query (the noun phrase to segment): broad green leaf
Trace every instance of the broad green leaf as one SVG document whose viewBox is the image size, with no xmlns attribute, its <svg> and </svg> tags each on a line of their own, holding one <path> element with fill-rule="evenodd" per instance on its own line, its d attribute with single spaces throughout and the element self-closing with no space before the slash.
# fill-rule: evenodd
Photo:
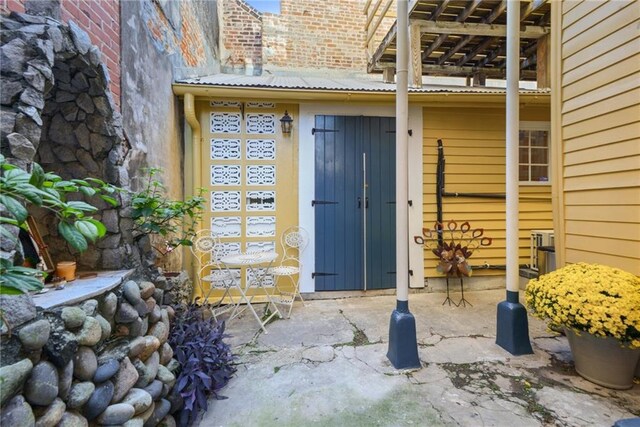
<svg viewBox="0 0 640 427">
<path fill-rule="evenodd" d="M 30 176 L 27 172 L 18 168 L 13 169 L 9 170 L 5 173 L 5 178 L 7 182 L 11 183 L 26 182 L 29 180 Z"/>
<path fill-rule="evenodd" d="M 101 195 L 100 198 L 109 204 L 115 207 L 116 206 L 118 206 L 118 201 L 114 198 L 109 196 L 103 195 Z"/>
<path fill-rule="evenodd" d="M 74 226 L 67 222 L 61 221 L 58 225 L 58 229 L 63 238 L 75 249 L 81 252 L 86 251 L 88 244 L 85 238 L 81 232 L 77 230 Z"/>
<path fill-rule="evenodd" d="M 106 234 L 107 230 L 105 225 L 101 222 L 92 218 L 89 218 L 84 221 L 87 221 L 95 225 L 98 230 L 98 237 L 102 237 Z"/>
<path fill-rule="evenodd" d="M 30 184 L 19 184 L 15 187 L 17 192 L 19 192 L 19 194 L 30 202 L 41 207 L 42 203 L 42 199 L 36 190 L 37 188 Z"/>
<path fill-rule="evenodd" d="M 83 236 L 93 242 L 98 238 L 98 229 L 93 223 L 84 220 L 80 220 L 75 222 L 74 226 Z"/>
<path fill-rule="evenodd" d="M 96 194 L 96 192 L 93 188 L 89 187 L 85 187 L 83 186 L 79 188 L 80 192 L 90 197 Z"/>
<path fill-rule="evenodd" d="M 33 163 L 32 166 L 32 170 L 31 177 L 29 181 L 30 184 L 36 187 L 41 187 L 45 179 L 45 175 L 44 171 L 41 166 L 37 163 Z"/>
<path fill-rule="evenodd" d="M 23 272 L 16 272 L 12 269 L 0 275 L 0 294 L 14 294 L 25 293 L 31 291 L 36 291 L 42 289 L 43 285 L 38 278 L 34 276 L 36 270 L 28 269 L 34 272 L 33 274 L 26 274 Z"/>
<path fill-rule="evenodd" d="M 71 179 L 71 182 L 84 186 L 88 186 L 90 185 L 86 180 L 78 179 Z"/>
<path fill-rule="evenodd" d="M 8 231 L 6 227 L 0 226 L 0 235 L 3 239 L 7 239 L 11 242 L 14 243 L 18 241 L 18 238 Z M 0 218 L 0 222 L 6 223 L 8 222 L 2 221 L 4 218 Z"/>
<path fill-rule="evenodd" d="M 19 223 L 23 223 L 27 219 L 28 213 L 25 207 L 19 202 L 15 199 L 9 196 L 0 193 L 0 203 L 2 203 L 16 219 Z"/>
<path fill-rule="evenodd" d="M 66 204 L 70 207 L 81 211 L 88 212 L 93 212 L 97 211 L 97 208 L 85 202 L 79 201 L 70 201 Z"/>
</svg>

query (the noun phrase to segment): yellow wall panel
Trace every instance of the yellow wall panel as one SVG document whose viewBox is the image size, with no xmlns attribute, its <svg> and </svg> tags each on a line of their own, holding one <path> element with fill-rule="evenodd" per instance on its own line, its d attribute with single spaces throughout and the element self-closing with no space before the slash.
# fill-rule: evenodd
<svg viewBox="0 0 640 427">
<path fill-rule="evenodd" d="M 485 193 L 505 193 L 505 109 L 480 110 L 467 108 L 449 109 L 425 107 L 423 111 L 423 175 L 424 188 L 423 207 L 425 227 L 431 228 L 436 220 L 436 195 L 437 139 L 442 138 L 446 163 L 445 174 L 446 192 Z M 455 219 L 459 224 L 468 220 L 473 228 L 484 228 L 485 235 L 495 239 L 491 247 L 481 248 L 470 258 L 470 264 L 478 266 L 486 262 L 499 265 L 505 264 L 505 199 L 482 199 L 463 197 L 456 198 L 446 197 L 443 201 L 443 220 Z M 521 185 L 519 249 L 520 263 L 529 263 L 530 245 L 530 230 L 535 229 L 549 229 L 553 227 L 551 209 L 551 185 Z M 542 107 L 526 107 L 521 110 L 521 120 L 549 122 L 549 109 Z M 436 270 L 437 258 L 429 251 L 425 251 L 425 277 L 440 277 Z M 504 271 L 494 270 L 476 270 L 476 275 L 503 275 Z"/>
<path fill-rule="evenodd" d="M 570 139 L 564 139 L 563 144 L 564 152 L 569 153 L 578 152 L 578 151 L 601 146 L 620 141 L 633 141 L 637 143 L 637 139 L 640 134 L 640 121 L 635 122 L 607 129 L 599 130 L 587 135 L 582 135 L 578 138 Z"/>
</svg>

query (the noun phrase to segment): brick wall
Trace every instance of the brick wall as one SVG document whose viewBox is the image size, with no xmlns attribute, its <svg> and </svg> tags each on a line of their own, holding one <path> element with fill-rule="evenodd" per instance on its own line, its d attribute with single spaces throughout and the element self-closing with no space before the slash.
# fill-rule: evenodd
<svg viewBox="0 0 640 427">
<path fill-rule="evenodd" d="M 70 18 L 89 34 L 91 41 L 102 51 L 102 60 L 107 66 L 111 78 L 110 86 L 116 105 L 120 108 L 120 77 L 121 73 L 120 64 L 120 16 L 118 0 L 61 0 L 61 7 L 62 20 L 67 23 Z M 0 0 L 0 12 L 5 14 L 12 11 L 25 12 L 25 0 Z"/>
<path fill-rule="evenodd" d="M 221 61 L 225 71 L 230 72 L 240 70 L 244 70 L 246 64 L 252 64 L 255 70 L 259 72 L 262 67 L 262 17 L 256 10 L 241 0 L 224 0 L 222 37 L 224 41 L 224 51 Z"/>
<path fill-rule="evenodd" d="M 271 66 L 279 67 L 321 69 L 349 70 L 362 72 L 366 71 L 366 59 L 364 26 L 367 19 L 363 12 L 365 0 L 345 0 L 337 1 L 315 0 L 281 0 L 281 15 L 267 13 L 263 14 L 263 59 L 265 68 Z"/>
</svg>

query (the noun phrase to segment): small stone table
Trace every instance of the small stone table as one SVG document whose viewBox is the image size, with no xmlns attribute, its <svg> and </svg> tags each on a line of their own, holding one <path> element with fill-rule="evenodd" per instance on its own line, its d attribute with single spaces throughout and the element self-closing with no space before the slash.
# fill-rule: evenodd
<svg viewBox="0 0 640 427">
<path fill-rule="evenodd" d="M 77 279 L 71 282 L 67 282 L 64 289 L 58 290 L 51 288 L 45 293 L 32 295 L 35 305 L 47 309 L 63 305 L 70 305 L 81 302 L 96 296 L 101 295 L 113 289 L 124 282 L 133 274 L 134 270 L 129 270 L 107 271 L 96 272 L 97 276 L 83 279 Z"/>
</svg>

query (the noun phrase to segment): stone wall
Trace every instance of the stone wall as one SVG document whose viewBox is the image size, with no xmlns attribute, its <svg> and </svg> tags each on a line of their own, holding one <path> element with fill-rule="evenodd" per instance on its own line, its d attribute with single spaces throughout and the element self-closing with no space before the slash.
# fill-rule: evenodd
<svg viewBox="0 0 640 427">
<path fill-rule="evenodd" d="M 1 152 L 12 162 L 26 168 L 32 160 L 40 163 L 45 170 L 55 172 L 65 179 L 95 177 L 125 188 L 130 186 L 129 176 L 125 161 L 130 150 L 124 138 L 121 118 L 109 88 L 109 73 L 97 46 L 91 44 L 88 34 L 72 21 L 66 26 L 51 18 L 12 12 L 8 17 L 1 16 L 0 23 L 2 29 L 1 60 Z M 100 209 L 96 217 L 104 222 L 107 228 L 107 236 L 96 245 L 92 245 L 81 257 L 71 251 L 57 231 L 57 224 L 46 211 L 32 212 L 54 260 L 77 259 L 81 269 L 120 269 L 144 265 L 143 256 L 149 248 L 145 239 L 141 248 L 132 233 L 132 220 L 123 208 L 115 208 L 93 197 L 89 201 Z M 12 252 L 4 247 L 4 252 Z"/>
<path fill-rule="evenodd" d="M 120 27 L 119 2 L 115 0 L 75 0 L 71 1 L 49 0 L 0 0 L 0 13 L 8 14 L 12 11 L 44 16 L 50 16 L 65 23 L 72 19 L 81 29 L 87 32 L 91 40 L 92 44 L 96 45 L 102 54 L 104 62 L 111 77 L 109 85 L 117 109 L 120 104 Z"/>
<path fill-rule="evenodd" d="M 63 306 L 45 310 L 34 308 L 28 296 L 14 297 L 1 296 L 5 320 L 15 327 L 9 335 L 5 329 L 1 339 L 0 377 L 1 425 L 12 426 L 63 426 L 110 425 L 139 426 L 176 425 L 172 415 L 182 407 L 182 400 L 178 393 L 172 392 L 178 363 L 173 357 L 173 350 L 167 341 L 173 312 L 172 307 L 161 305 L 171 283 L 163 279 L 154 283 L 143 281 L 127 281 L 112 291 L 74 306 Z M 7 304 L 6 298 L 12 298 L 11 304 Z"/>
</svg>

